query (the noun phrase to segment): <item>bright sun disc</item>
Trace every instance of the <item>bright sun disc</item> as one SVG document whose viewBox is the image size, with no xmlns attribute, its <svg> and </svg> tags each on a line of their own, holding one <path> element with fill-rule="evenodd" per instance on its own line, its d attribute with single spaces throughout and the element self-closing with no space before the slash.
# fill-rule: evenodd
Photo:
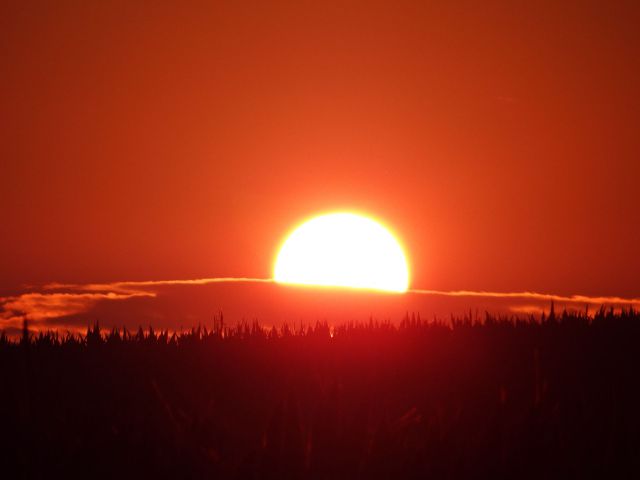
<svg viewBox="0 0 640 480">
<path fill-rule="evenodd" d="M 333 213 L 316 217 L 304 223 L 291 233 L 279 251 L 275 265 L 274 278 L 276 282 L 297 284 L 346 287 L 402 292 L 408 290 L 409 280 L 408 265 L 403 251 L 399 243 L 387 229 L 375 221 L 360 215 L 349 213 Z"/>
</svg>

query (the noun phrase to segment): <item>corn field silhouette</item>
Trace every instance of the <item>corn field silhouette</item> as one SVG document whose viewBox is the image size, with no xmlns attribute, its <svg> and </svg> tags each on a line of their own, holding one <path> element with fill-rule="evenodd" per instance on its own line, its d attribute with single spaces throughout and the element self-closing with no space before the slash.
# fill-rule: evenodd
<svg viewBox="0 0 640 480">
<path fill-rule="evenodd" d="M 96 324 L 83 335 L 29 332 L 26 326 L 21 340 L 0 336 L 2 439 L 0 454 L 5 478 L 226 478 L 249 479 L 516 478 L 628 478 L 640 473 L 640 314 L 633 310 L 556 314 L 553 310 L 541 319 L 474 316 L 427 322 L 411 314 L 398 323 L 372 321 L 332 326 L 326 323 L 297 327 L 265 328 L 254 322 L 227 327 L 220 315 L 211 329 L 200 327 L 181 333 L 115 330 L 103 333 Z"/>
</svg>

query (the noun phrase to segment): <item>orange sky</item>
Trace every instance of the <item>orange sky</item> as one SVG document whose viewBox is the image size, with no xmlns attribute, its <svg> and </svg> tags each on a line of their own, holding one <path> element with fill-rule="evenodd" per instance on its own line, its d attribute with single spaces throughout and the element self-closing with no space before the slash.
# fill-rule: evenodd
<svg viewBox="0 0 640 480">
<path fill-rule="evenodd" d="M 14 295 L 22 284 L 76 283 L 220 277 L 269 277 L 277 247 L 291 227 L 315 213 L 340 208 L 369 212 L 393 228 L 409 252 L 413 287 L 440 290 L 539 291 L 560 294 L 640 296 L 640 202 L 637 190 L 640 174 L 640 29 L 640 9 L 635 2 L 366 2 L 160 2 L 4 1 L 0 6 L 0 49 L 4 68 L 0 77 L 0 294 Z"/>
</svg>

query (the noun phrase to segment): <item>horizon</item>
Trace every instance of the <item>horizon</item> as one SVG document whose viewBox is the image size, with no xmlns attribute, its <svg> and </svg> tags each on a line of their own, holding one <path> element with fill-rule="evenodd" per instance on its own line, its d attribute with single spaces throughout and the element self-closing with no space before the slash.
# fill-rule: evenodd
<svg viewBox="0 0 640 480">
<path fill-rule="evenodd" d="M 60 330 L 80 331 L 96 322 L 109 328 L 118 327 L 136 328 L 145 325 L 176 330 L 201 324 L 207 326 L 218 312 L 223 313 L 229 322 L 256 321 L 268 325 L 276 326 L 298 321 L 308 324 L 321 320 L 336 324 L 373 318 L 398 323 L 407 311 L 428 318 L 442 318 L 465 315 L 471 311 L 526 318 L 539 316 L 555 305 L 558 309 L 595 315 L 600 308 L 611 308 L 617 311 L 636 308 L 640 305 L 640 298 L 590 297 L 582 295 L 561 296 L 553 294 L 533 292 L 442 291 L 412 288 L 402 293 L 366 289 L 279 283 L 273 279 L 233 278 L 227 277 L 177 280 L 121 281 L 108 284 L 48 284 L 14 296 L 0 297 L 3 329 L 13 335 L 21 331 L 23 321 L 28 320 L 33 331 Z"/>
</svg>

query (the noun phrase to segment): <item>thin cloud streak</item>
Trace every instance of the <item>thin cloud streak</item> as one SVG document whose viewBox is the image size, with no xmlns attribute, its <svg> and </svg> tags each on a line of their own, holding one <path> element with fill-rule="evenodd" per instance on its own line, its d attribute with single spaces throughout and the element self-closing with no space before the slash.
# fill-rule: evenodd
<svg viewBox="0 0 640 480">
<path fill-rule="evenodd" d="M 34 321 L 38 321 L 80 314 L 88 311 L 100 301 L 109 300 L 122 300 L 139 297 L 156 297 L 153 292 L 135 292 L 126 294 L 113 292 L 106 293 L 27 293 L 16 296 L 0 298 L 0 305 L 2 309 L 0 316 L 5 327 L 13 326 L 25 319 Z"/>
<path fill-rule="evenodd" d="M 42 289 L 49 290 L 57 290 L 64 289 L 84 291 L 124 291 L 128 292 L 141 287 L 152 287 L 173 286 L 182 285 L 186 286 L 191 285 L 205 285 L 219 283 L 274 283 L 274 279 L 269 279 L 245 277 L 211 277 L 213 278 L 190 279 L 168 280 L 130 281 L 121 281 L 109 283 L 74 284 L 52 283 L 44 285 Z"/>
<path fill-rule="evenodd" d="M 121 281 L 109 283 L 70 284 L 60 283 L 53 283 L 47 284 L 42 287 L 43 292 L 32 292 L 6 297 L 0 297 L 0 328 L 18 327 L 23 320 L 40 321 L 77 315 L 89 312 L 99 302 L 124 300 L 143 297 L 154 298 L 158 295 L 154 287 L 189 285 L 195 286 L 222 283 L 273 283 L 273 279 L 264 279 L 244 277 L 217 277 L 199 279 L 147 281 Z M 62 292 L 52 292 L 55 290 L 62 290 Z"/>
<path fill-rule="evenodd" d="M 530 299 L 542 301 L 552 301 L 560 303 L 564 302 L 569 303 L 595 304 L 599 305 L 610 304 L 640 305 L 640 299 L 636 298 L 625 298 L 614 296 L 594 296 L 576 295 L 566 296 L 533 292 L 500 292 L 478 291 L 461 290 L 453 291 L 447 291 L 420 289 L 412 289 L 408 292 L 417 294 L 453 297 L 476 297 L 506 299 L 510 298 L 519 299 Z"/>
<path fill-rule="evenodd" d="M 617 304 L 640 305 L 640 298 L 626 298 L 615 296 L 596 296 L 576 295 L 566 296 L 560 295 L 525 291 L 519 292 L 500 292 L 464 290 L 453 290 L 449 291 L 426 289 L 410 289 L 406 292 L 424 295 L 429 295 L 455 297 L 476 297 L 506 299 L 510 298 L 519 299 L 532 299 L 542 301 L 550 301 L 571 303 L 606 304 Z M 120 290 L 130 291 L 134 287 L 156 287 L 178 285 L 204 285 L 218 283 L 278 283 L 273 279 L 242 277 L 212 277 L 212 278 L 148 281 L 124 281 L 102 284 L 58 284 L 54 283 L 45 285 L 44 289 L 51 289 L 68 288 L 85 291 Z"/>
<path fill-rule="evenodd" d="M 86 313 L 90 312 L 99 302 L 120 301 L 141 297 L 156 298 L 163 287 L 180 286 L 201 286 L 224 283 L 276 283 L 273 279 L 242 277 L 211 277 L 213 278 L 137 281 L 121 281 L 109 283 L 68 284 L 60 283 L 52 283 L 44 285 L 39 292 L 27 292 L 16 296 L 0 297 L 0 328 L 17 326 L 25 318 L 36 322 Z M 640 298 L 625 298 L 614 296 L 596 296 L 574 295 L 569 296 L 532 292 L 502 292 L 459 290 L 450 291 L 423 289 L 410 289 L 407 293 L 412 294 L 462 298 L 466 297 L 475 298 L 515 299 L 572 304 L 634 306 L 640 306 Z M 532 305 L 512 305 L 510 310 L 520 313 L 529 313 L 537 309 Z"/>
</svg>

